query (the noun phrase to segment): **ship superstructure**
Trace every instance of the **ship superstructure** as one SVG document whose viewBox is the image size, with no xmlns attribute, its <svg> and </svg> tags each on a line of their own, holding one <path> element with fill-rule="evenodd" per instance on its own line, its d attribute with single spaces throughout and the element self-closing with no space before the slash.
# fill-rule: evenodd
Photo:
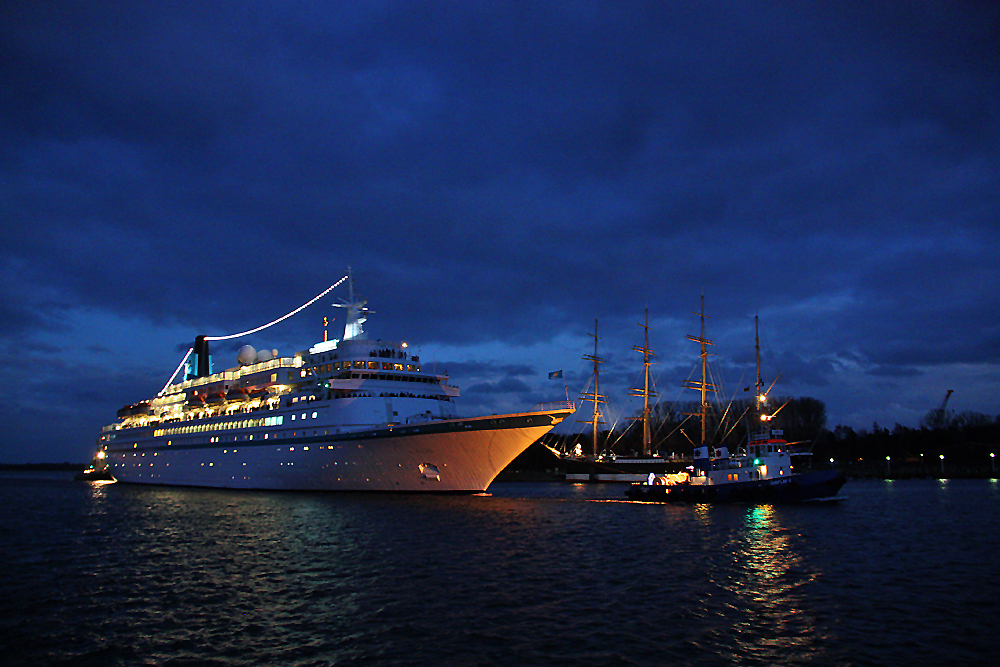
<svg viewBox="0 0 1000 667">
<path fill-rule="evenodd" d="M 122 408 L 117 422 L 103 427 L 97 447 L 106 454 L 108 467 L 116 480 L 137 483 L 265 489 L 482 492 L 512 459 L 574 411 L 574 405 L 564 402 L 539 405 L 523 413 L 474 417 L 458 417 L 455 403 L 460 393 L 445 374 L 429 371 L 403 341 L 368 340 L 362 326 L 370 313 L 364 300 L 356 299 L 349 281 L 349 301 L 340 304 L 348 313 L 343 339 L 326 340 L 288 357 L 244 346 L 238 353 L 238 366 L 212 374 L 208 338 L 201 335 L 179 368 L 186 369 L 179 382 L 174 376 L 156 397 Z"/>
</svg>

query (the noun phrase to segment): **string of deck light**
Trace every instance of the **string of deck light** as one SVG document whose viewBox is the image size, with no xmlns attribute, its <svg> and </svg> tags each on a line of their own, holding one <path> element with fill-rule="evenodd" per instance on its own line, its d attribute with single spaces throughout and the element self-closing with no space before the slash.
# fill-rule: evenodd
<svg viewBox="0 0 1000 667">
<path fill-rule="evenodd" d="M 218 341 L 231 339 L 255 333 L 270 327 L 294 315 L 303 310 L 317 301 L 348 279 L 346 275 L 311 300 L 282 317 L 262 326 L 244 332 L 223 336 L 218 336 L 212 337 L 206 336 L 204 340 L 211 341 Z"/>
<path fill-rule="evenodd" d="M 162 396 L 170 385 L 176 375 L 180 370 L 183 366 L 193 351 L 194 347 L 190 347 L 177 367 L 173 373 L 172 373 L 164 387 L 157 393 L 157 397 Z"/>
<path fill-rule="evenodd" d="M 343 283 L 349 276 L 345 275 L 314 298 L 287 314 L 266 324 L 244 332 L 223 336 L 205 336 L 205 341 L 219 341 L 231 339 L 252 334 L 261 331 L 279 323 L 291 317 L 300 312 L 322 298 L 331 291 Z M 171 375 L 166 384 L 157 395 L 157 397 L 162 396 L 170 385 L 177 373 L 185 363 L 192 353 L 195 348 L 191 347 L 187 351 L 180 363 Z"/>
</svg>

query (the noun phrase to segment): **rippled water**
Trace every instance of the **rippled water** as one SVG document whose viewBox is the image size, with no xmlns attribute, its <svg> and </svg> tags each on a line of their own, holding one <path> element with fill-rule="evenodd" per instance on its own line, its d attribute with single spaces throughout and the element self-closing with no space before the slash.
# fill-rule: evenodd
<svg viewBox="0 0 1000 667">
<path fill-rule="evenodd" d="M 633 665 L 798 664 L 835 665 L 995 664 L 993 639 L 1000 629 L 1000 586 L 996 573 L 1000 548 L 1000 490 L 996 481 L 849 482 L 838 504 L 782 507 L 649 505 L 623 502 L 621 485 L 494 484 L 489 497 L 240 492 L 74 483 L 66 475 L 0 475 L 0 555 L 7 571 L 0 584 L 0 663 L 7 665 Z"/>
</svg>

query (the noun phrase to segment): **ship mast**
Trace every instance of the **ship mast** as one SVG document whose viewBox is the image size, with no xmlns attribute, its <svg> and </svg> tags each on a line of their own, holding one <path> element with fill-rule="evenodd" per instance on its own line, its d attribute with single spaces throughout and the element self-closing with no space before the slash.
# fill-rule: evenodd
<svg viewBox="0 0 1000 667">
<path fill-rule="evenodd" d="M 761 393 L 761 387 L 762 385 L 760 371 L 760 356 L 759 333 L 759 316 L 755 314 L 755 349 L 756 371 L 755 399 L 756 403 L 756 410 L 759 418 L 761 410 L 761 405 L 765 397 Z"/>
<path fill-rule="evenodd" d="M 598 328 L 598 320 L 595 318 L 595 330 L 593 334 L 589 334 L 594 338 L 594 355 L 584 355 L 583 360 L 592 361 L 594 365 L 593 376 L 593 391 L 581 395 L 581 400 L 588 400 L 593 401 L 593 410 L 592 419 L 588 421 L 577 420 L 583 423 L 587 423 L 592 425 L 593 438 L 593 453 L 596 457 L 598 453 L 598 425 L 604 423 L 601 419 L 599 405 L 606 402 L 606 397 L 599 394 L 599 366 L 604 360 L 597 356 Z"/>
<path fill-rule="evenodd" d="M 635 351 L 643 353 L 644 359 L 644 389 L 633 388 L 629 390 L 628 396 L 643 397 L 644 401 L 642 414 L 643 428 L 643 435 L 642 456 L 649 456 L 651 447 L 650 409 L 649 404 L 649 397 L 656 394 L 650 391 L 649 380 L 649 374 L 651 362 L 649 358 L 655 354 L 648 346 L 648 335 L 649 331 L 648 320 L 648 307 L 645 311 L 645 324 L 637 324 L 644 328 L 644 343 L 642 347 L 636 346 L 631 347 Z"/>
<path fill-rule="evenodd" d="M 348 269 L 348 300 L 332 304 L 335 307 L 347 308 L 347 314 L 343 340 L 360 339 L 365 339 L 366 337 L 363 327 L 368 315 L 375 312 L 367 308 L 367 299 L 355 298 L 353 276 L 350 266 Z"/>
<path fill-rule="evenodd" d="M 784 405 L 779 408 L 773 414 L 767 415 L 762 408 L 767 405 L 767 398 L 769 393 L 776 383 L 780 376 L 776 377 L 767 390 L 763 390 L 763 383 L 760 372 L 759 317 L 755 315 L 755 346 L 756 368 L 756 381 L 755 394 L 756 410 L 759 421 L 766 423 L 772 419 L 783 409 Z M 763 433 L 767 433 L 766 427 Z"/>
<path fill-rule="evenodd" d="M 683 386 L 701 391 L 701 403 L 699 413 L 686 413 L 692 416 L 700 416 L 701 422 L 701 445 L 707 444 L 707 418 L 709 409 L 708 392 L 715 389 L 714 385 L 709 383 L 707 379 L 707 361 L 708 355 L 706 346 L 715 344 L 705 338 L 704 294 L 701 298 L 701 311 L 695 314 L 700 316 L 700 336 L 689 335 L 685 338 L 701 345 L 701 367 L 702 373 L 700 381 L 689 381 Z"/>
</svg>

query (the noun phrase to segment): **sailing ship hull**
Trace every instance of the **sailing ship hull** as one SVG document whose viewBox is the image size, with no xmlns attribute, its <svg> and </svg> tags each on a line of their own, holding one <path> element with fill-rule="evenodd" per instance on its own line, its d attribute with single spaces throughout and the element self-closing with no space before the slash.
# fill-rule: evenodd
<svg viewBox="0 0 1000 667">
<path fill-rule="evenodd" d="M 249 433 L 211 438 L 205 437 L 184 439 L 138 434 L 128 440 L 117 439 L 107 449 L 111 471 L 117 481 L 127 483 L 245 489 L 347 491 L 444 492 L 483 492 L 504 467 L 526 448 L 572 412 L 567 410 L 550 411 L 435 421 L 347 433 L 291 436 L 287 432 Z"/>
<path fill-rule="evenodd" d="M 650 472 L 659 475 L 677 473 L 691 463 L 690 459 L 667 459 L 650 457 L 644 458 L 629 458 L 621 457 L 596 461 L 579 458 L 569 458 L 565 457 L 559 460 L 560 467 L 565 469 L 565 480 L 571 482 L 638 482 L 647 480 Z"/>
<path fill-rule="evenodd" d="M 717 484 L 695 484 L 685 483 L 670 485 L 656 485 L 636 484 L 627 489 L 626 496 L 631 500 L 649 502 L 738 503 L 791 503 L 835 497 L 847 479 L 837 471 L 816 471 L 776 478 Z"/>
</svg>

